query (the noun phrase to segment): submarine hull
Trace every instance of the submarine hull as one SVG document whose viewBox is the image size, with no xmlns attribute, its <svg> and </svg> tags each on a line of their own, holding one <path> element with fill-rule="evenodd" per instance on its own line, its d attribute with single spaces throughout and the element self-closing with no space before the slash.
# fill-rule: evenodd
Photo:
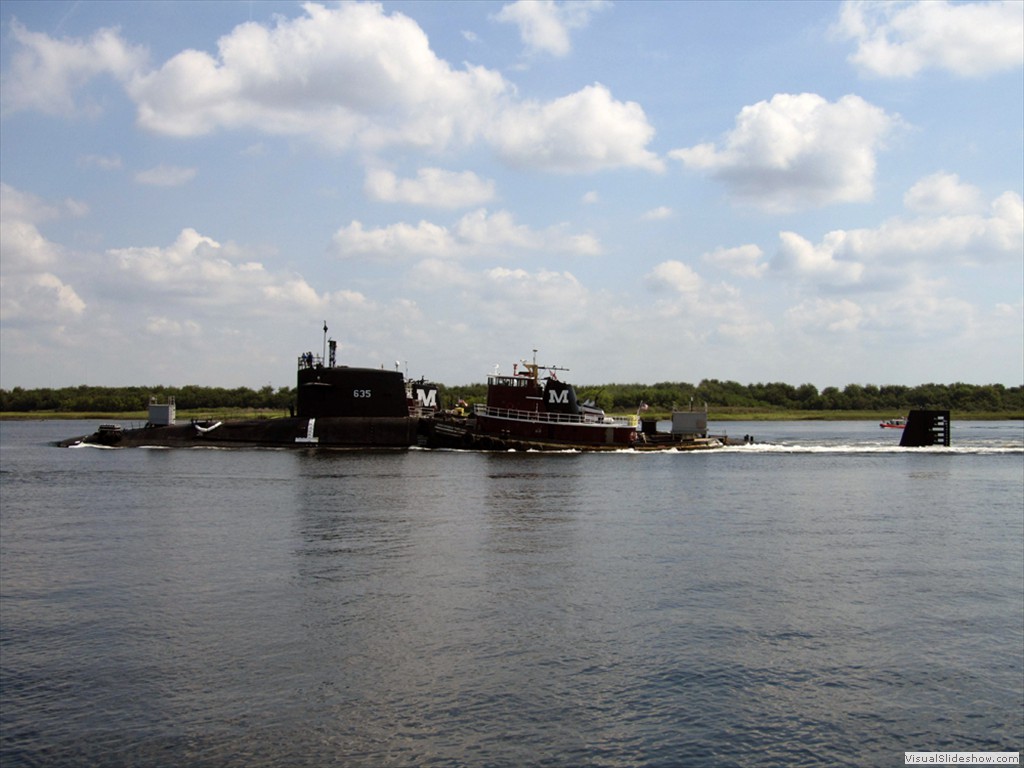
<svg viewBox="0 0 1024 768">
<path fill-rule="evenodd" d="M 110 447 L 258 447 L 291 448 L 325 447 L 332 448 L 407 448 L 419 443 L 420 417 L 329 417 L 302 417 L 222 422 L 199 422 L 114 431 L 102 429 L 90 435 L 64 440 L 58 444 L 63 447 L 73 447 L 81 444 Z"/>
</svg>

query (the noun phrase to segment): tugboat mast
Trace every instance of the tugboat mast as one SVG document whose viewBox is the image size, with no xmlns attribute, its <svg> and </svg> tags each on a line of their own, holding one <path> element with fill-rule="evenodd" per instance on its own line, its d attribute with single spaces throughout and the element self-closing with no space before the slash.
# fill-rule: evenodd
<svg viewBox="0 0 1024 768">
<path fill-rule="evenodd" d="M 533 356 L 532 363 L 528 363 L 524 360 L 521 361 L 523 367 L 529 371 L 529 375 L 536 381 L 540 380 L 539 372 L 542 368 L 552 373 L 558 371 L 568 371 L 569 369 L 565 367 L 549 365 L 538 365 L 536 361 L 537 349 L 533 349 Z"/>
</svg>

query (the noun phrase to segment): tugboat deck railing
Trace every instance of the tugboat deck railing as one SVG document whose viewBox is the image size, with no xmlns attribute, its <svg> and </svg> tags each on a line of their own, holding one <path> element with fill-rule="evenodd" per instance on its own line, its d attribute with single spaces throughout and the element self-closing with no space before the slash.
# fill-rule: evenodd
<svg viewBox="0 0 1024 768">
<path fill-rule="evenodd" d="M 624 418 L 605 417 L 602 421 L 586 417 L 580 414 L 552 413 L 501 408 L 494 407 L 477 403 L 474 407 L 474 415 L 508 420 L 537 423 L 575 424 L 588 427 L 600 428 L 609 427 L 636 427 L 636 417 Z"/>
</svg>

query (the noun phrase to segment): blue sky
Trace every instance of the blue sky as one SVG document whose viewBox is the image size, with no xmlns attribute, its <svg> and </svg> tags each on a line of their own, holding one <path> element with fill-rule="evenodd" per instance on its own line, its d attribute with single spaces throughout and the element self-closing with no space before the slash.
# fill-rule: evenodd
<svg viewBox="0 0 1024 768">
<path fill-rule="evenodd" d="M 0 386 L 139 385 L 292 386 L 298 353 L 320 350 L 325 319 L 345 365 L 394 367 L 453 385 L 482 381 L 486 373 L 537 353 L 540 362 L 568 367 L 575 383 L 698 381 L 705 378 L 832 385 L 949 382 L 1022 384 L 1024 368 L 1024 3 L 639 2 L 23 2 L 3 0 L 0 101 Z"/>
</svg>

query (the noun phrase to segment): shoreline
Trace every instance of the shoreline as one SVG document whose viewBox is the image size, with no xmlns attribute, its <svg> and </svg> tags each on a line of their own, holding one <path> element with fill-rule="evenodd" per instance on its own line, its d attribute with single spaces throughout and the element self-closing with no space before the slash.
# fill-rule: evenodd
<svg viewBox="0 0 1024 768">
<path fill-rule="evenodd" d="M 734 411 L 709 409 L 708 422 L 765 421 L 881 421 L 905 414 L 877 411 L 801 411 L 797 410 L 757 411 L 738 409 Z M 0 412 L 0 421 L 96 420 L 105 421 L 147 422 L 148 416 L 147 411 L 117 412 L 73 412 L 34 411 L 30 412 Z M 181 422 L 192 420 L 237 420 L 270 419 L 287 417 L 289 412 L 271 409 L 190 409 L 177 411 L 177 420 Z M 966 412 L 951 410 L 951 421 L 1024 421 L 1024 413 L 1014 412 Z M 645 414 L 644 418 L 668 420 L 672 417 L 670 413 L 654 412 Z M 611 416 L 633 416 L 633 413 L 611 414 Z"/>
</svg>

